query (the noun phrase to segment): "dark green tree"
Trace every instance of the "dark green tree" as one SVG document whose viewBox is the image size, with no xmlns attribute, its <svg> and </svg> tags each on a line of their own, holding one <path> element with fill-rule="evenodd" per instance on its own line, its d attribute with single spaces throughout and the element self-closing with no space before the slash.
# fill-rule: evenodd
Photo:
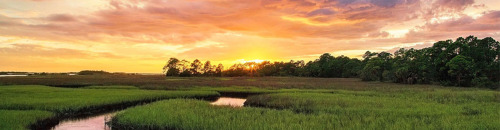
<svg viewBox="0 0 500 130">
<path fill-rule="evenodd" d="M 469 80 L 470 78 L 468 77 L 472 77 L 473 67 L 474 66 L 473 62 L 471 58 L 460 55 L 458 55 L 451 59 L 446 65 L 449 69 L 448 73 L 452 76 L 456 76 L 457 86 L 463 86 L 463 85 L 467 86 L 470 82 L 471 81 L 466 81 Z M 464 78 L 468 78 L 466 80 L 465 82 L 464 80 Z M 467 84 L 462 83 L 464 82 Z"/>
</svg>

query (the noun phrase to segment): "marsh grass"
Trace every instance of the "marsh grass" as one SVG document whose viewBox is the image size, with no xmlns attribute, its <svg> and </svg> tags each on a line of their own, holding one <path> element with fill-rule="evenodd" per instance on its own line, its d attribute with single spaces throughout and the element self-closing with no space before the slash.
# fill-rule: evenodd
<svg viewBox="0 0 500 130">
<path fill-rule="evenodd" d="M 416 88 L 419 90 L 431 90 L 444 87 L 433 85 L 410 85 L 390 83 L 374 82 L 362 82 L 358 79 L 354 78 L 317 78 L 295 77 L 170 77 L 166 78 L 162 75 L 86 75 L 66 76 L 52 75 L 50 76 L 36 76 L 14 77 L 0 77 L 0 84 L 9 85 L 40 85 L 76 87 L 117 85 L 134 86 L 144 89 L 165 90 L 175 90 L 201 86 L 214 87 L 250 86 L 263 89 L 326 89 L 366 91 L 369 90 L 396 92 L 402 90 L 412 88 Z M 466 89 L 464 88 L 446 88 L 449 89 Z M 471 88 L 467 88 L 469 91 Z"/>
<path fill-rule="evenodd" d="M 0 109 L 19 110 L 33 110 L 50 112 L 57 116 L 62 115 L 70 115 L 84 111 L 99 109 L 106 109 L 106 106 L 138 101 L 154 101 L 162 99 L 181 98 L 198 98 L 219 96 L 217 92 L 224 93 L 259 95 L 250 97 L 245 104 L 252 107 L 237 108 L 210 106 L 207 101 L 187 100 L 171 100 L 128 109 L 122 114 L 117 115 L 113 122 L 128 129 L 166 128 L 173 129 L 500 129 L 499 122 L 500 116 L 500 95 L 498 91 L 474 88 L 466 88 L 444 87 L 432 85 L 410 85 L 376 82 L 361 82 L 357 79 L 335 79 L 284 77 L 229 77 L 219 78 L 215 77 L 167 78 L 160 76 L 143 76 L 139 75 L 129 76 L 116 75 L 118 76 L 38 76 L 16 77 L 0 77 L 0 84 L 10 85 L 15 84 L 27 84 L 27 86 L 0 86 Z M 78 89 L 37 86 L 28 84 L 37 84 L 67 87 L 84 86 Z M 142 90 L 132 89 L 123 86 L 135 86 Z M 20 128 L 23 126 L 9 126 L 9 128 Z M 176 90 L 174 91 L 157 91 L 159 90 Z"/>
<path fill-rule="evenodd" d="M 257 81 L 257 79 L 251 78 L 245 80 L 249 81 Z"/>
<path fill-rule="evenodd" d="M 173 78 L 169 77 L 164 80 L 169 81 L 180 81 L 187 80 L 189 79 L 183 78 Z"/>
<path fill-rule="evenodd" d="M 119 129 L 205 129 L 209 130 L 230 129 L 331 129 L 336 127 L 323 124 L 324 123 L 328 123 L 328 120 L 321 121 L 313 116 L 302 114 L 297 114 L 291 111 L 283 110 L 278 110 L 259 108 L 238 108 L 219 106 L 214 106 L 205 101 L 178 99 L 173 99 L 154 103 L 129 109 L 121 113 L 118 113 L 112 120 L 113 127 Z"/>
<path fill-rule="evenodd" d="M 354 91 L 342 90 L 331 93 L 297 92 L 275 93 L 251 96 L 244 104 L 248 107 L 238 108 L 212 106 L 204 101 L 174 99 L 127 109 L 113 118 L 113 125 L 121 129 L 239 129 L 500 129 L 500 109 L 500 105 L 496 100 L 498 92 L 479 90 L 468 91 L 446 90 L 424 91 L 402 91 L 398 93 L 394 93 L 371 91 Z"/>
<path fill-rule="evenodd" d="M 224 96 L 233 94 L 234 95 L 243 95 L 244 98 L 248 95 L 266 94 L 270 93 L 274 93 L 295 92 L 307 92 L 328 93 L 332 93 L 338 90 L 324 89 L 286 89 L 274 88 L 268 89 L 256 87 L 248 86 L 240 86 L 220 87 L 211 87 L 206 86 L 202 87 L 196 87 L 182 88 L 177 90 L 194 91 L 192 90 L 201 91 L 216 91 L 220 93 Z"/>
<path fill-rule="evenodd" d="M 54 113 L 46 111 L 34 110 L 0 110 L 0 129 L 5 130 L 16 130 L 27 129 L 27 125 L 28 126 L 37 122 L 37 121 L 49 118 L 55 115 Z"/>
<path fill-rule="evenodd" d="M 368 92 L 340 91 L 336 93 L 329 94 L 323 93 L 284 93 L 250 96 L 245 103 L 246 106 L 251 106 L 293 111 L 297 113 L 317 115 L 336 115 L 343 118 L 347 118 L 355 123 L 371 124 L 375 122 L 383 123 L 371 128 L 397 128 L 406 129 L 410 128 L 443 129 L 500 129 L 500 123 L 497 119 L 500 119 L 500 104 L 495 101 L 495 96 L 499 92 L 489 91 L 462 91 L 438 90 L 440 91 L 409 93 L 394 93 Z M 404 126 L 420 126 L 418 127 L 402 127 Z"/>
<path fill-rule="evenodd" d="M 138 87 L 132 86 L 124 86 L 114 85 L 111 85 L 107 86 L 92 86 L 84 87 L 82 88 L 89 89 L 139 89 Z"/>
<path fill-rule="evenodd" d="M 218 80 L 224 81 L 233 80 L 229 77 L 225 77 L 227 78 L 215 78 Z"/>
<path fill-rule="evenodd" d="M 55 112 L 58 114 L 68 114 L 95 109 L 99 109 L 99 106 L 139 101 L 151 101 L 172 98 L 202 98 L 217 97 L 219 93 L 211 91 L 163 91 L 141 90 L 111 89 L 84 89 L 62 88 L 31 85 L 27 86 L 0 86 L 0 109 L 21 110 L 43 110 Z"/>
<path fill-rule="evenodd" d="M 85 114 L 90 114 L 94 112 L 107 111 L 120 107 L 135 105 L 144 102 L 150 102 L 164 99 L 177 98 L 191 98 L 204 99 L 215 98 L 219 96 L 218 92 L 210 91 L 176 91 L 150 90 L 122 89 L 123 86 L 116 86 L 108 87 L 108 89 L 102 89 L 101 86 L 94 86 L 101 89 L 68 88 L 62 88 L 33 85 L 15 85 L 11 86 L 0 86 L 0 110 L 4 111 L 17 110 L 14 114 L 1 115 L 3 119 L 11 119 L 18 118 L 22 120 L 26 119 L 26 122 L 3 124 L 8 126 L 2 126 L 9 128 L 28 128 L 27 125 L 31 125 L 37 121 L 41 121 L 46 119 L 50 122 L 59 118 L 63 118 Z M 42 110 L 54 114 L 49 116 L 52 119 L 47 119 L 48 116 L 39 116 Z M 116 89 L 117 87 L 121 89 Z"/>
</svg>

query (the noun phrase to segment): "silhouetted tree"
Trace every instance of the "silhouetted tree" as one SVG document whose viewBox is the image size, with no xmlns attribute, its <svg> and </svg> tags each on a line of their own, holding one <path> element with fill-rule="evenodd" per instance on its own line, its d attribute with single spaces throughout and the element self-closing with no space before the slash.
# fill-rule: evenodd
<svg viewBox="0 0 500 130">
<path fill-rule="evenodd" d="M 215 71 L 217 72 L 215 72 L 217 77 L 218 76 L 220 76 L 218 77 L 223 76 L 222 73 L 224 70 L 224 66 L 222 64 L 218 64 L 218 65 Z"/>
<path fill-rule="evenodd" d="M 179 70 L 178 65 L 180 61 L 178 59 L 174 58 L 170 58 L 166 65 L 163 68 L 163 70 L 167 77 L 168 76 L 179 76 L 180 72 L 180 68 Z"/>
<path fill-rule="evenodd" d="M 210 61 L 206 61 L 204 65 L 202 71 L 203 69 L 203 75 L 207 76 L 211 76 L 213 72 L 212 73 L 212 69 L 213 69 L 211 64 Z"/>
<path fill-rule="evenodd" d="M 186 60 L 181 60 L 183 61 L 180 61 L 178 65 L 181 67 L 179 68 L 182 68 L 180 73 L 179 76 L 184 77 L 190 77 L 192 74 L 190 70 L 190 62 Z"/>
<path fill-rule="evenodd" d="M 203 65 L 201 61 L 197 59 L 195 59 L 191 64 L 191 68 L 190 70 L 192 74 L 192 75 L 197 76 L 201 75 L 201 72 L 203 68 Z"/>
</svg>

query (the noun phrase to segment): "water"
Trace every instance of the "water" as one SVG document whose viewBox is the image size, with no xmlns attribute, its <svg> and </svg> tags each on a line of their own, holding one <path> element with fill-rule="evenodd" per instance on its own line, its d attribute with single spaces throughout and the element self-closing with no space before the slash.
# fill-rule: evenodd
<svg viewBox="0 0 500 130">
<path fill-rule="evenodd" d="M 60 123 L 52 128 L 52 130 L 111 130 L 111 127 L 106 124 L 106 122 L 110 121 L 113 115 L 114 116 L 117 112 L 118 111 L 115 111 L 111 112 L 100 114 L 95 115 L 88 117 L 73 119 L 68 119 L 60 121 Z M 236 107 L 243 107 L 244 103 L 247 100 L 244 98 L 222 97 L 211 103 L 213 105 L 222 105 Z"/>
<path fill-rule="evenodd" d="M 25 76 L 29 76 L 27 75 L 0 75 L 0 77 L 12 77 Z"/>
<path fill-rule="evenodd" d="M 106 122 L 110 121 L 112 116 L 117 113 L 115 112 L 108 112 L 110 113 L 105 113 L 84 118 L 62 120 L 59 124 L 52 128 L 52 130 L 111 130 L 111 127 L 106 124 Z"/>
<path fill-rule="evenodd" d="M 236 107 L 243 107 L 244 103 L 246 100 L 245 98 L 241 98 L 227 97 L 221 97 L 215 101 L 210 104 L 215 105 L 222 105 Z"/>
</svg>

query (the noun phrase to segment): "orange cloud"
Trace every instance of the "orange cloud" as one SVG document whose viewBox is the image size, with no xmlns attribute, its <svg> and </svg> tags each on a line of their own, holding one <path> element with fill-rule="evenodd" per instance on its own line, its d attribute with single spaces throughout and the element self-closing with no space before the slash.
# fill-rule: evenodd
<svg viewBox="0 0 500 130">
<path fill-rule="evenodd" d="M 62 0 L 48 0 L 26 1 L 7 0 L 0 3 L 0 50 L 3 55 L 0 60 L 11 59 L 7 55 L 21 59 L 46 61 L 51 58 L 57 58 L 61 62 L 53 62 L 58 66 L 81 68 L 86 66 L 64 63 L 72 61 L 100 64 L 111 64 L 115 62 L 136 67 L 135 71 L 154 72 L 162 68 L 150 66 L 161 66 L 170 57 L 211 60 L 226 62 L 241 59 L 272 59 L 276 60 L 309 59 L 326 52 L 337 54 L 345 53 L 349 56 L 357 56 L 355 53 L 365 50 L 387 50 L 396 47 L 405 47 L 412 46 L 416 43 L 430 43 L 434 41 L 472 35 L 483 37 L 489 36 L 500 39 L 500 32 L 498 12 L 500 3 L 488 0 L 483 1 L 465 0 L 335 0 L 320 1 L 316 0 L 184 0 L 114 0 L 104 3 L 99 0 L 89 0 L 87 4 L 78 4 L 74 1 Z M 9 69 L 20 69 L 29 62 L 18 61 L 20 66 Z M 121 66 L 117 68 L 101 67 L 108 69 L 133 71 Z M 469 17 L 470 12 L 464 13 L 473 7 L 475 12 Z M 2 37 L 22 40 L 2 40 Z M 98 62 L 86 59 L 100 58 Z M 44 70 L 49 68 L 39 67 L 40 72 Z M 16 8 L 27 7 L 21 11 Z M 27 39 L 31 42 L 19 42 Z M 37 70 L 35 66 L 31 66 L 32 70 Z"/>
</svg>

